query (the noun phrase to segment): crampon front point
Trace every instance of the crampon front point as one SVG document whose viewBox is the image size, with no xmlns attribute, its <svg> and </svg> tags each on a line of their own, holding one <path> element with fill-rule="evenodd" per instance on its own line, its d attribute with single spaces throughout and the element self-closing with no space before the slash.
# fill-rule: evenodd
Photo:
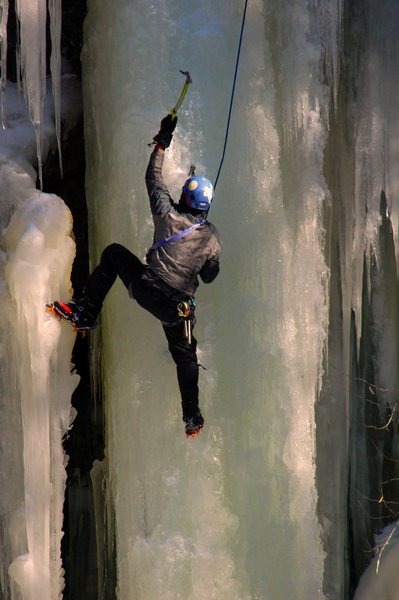
<svg viewBox="0 0 399 600">
<path fill-rule="evenodd" d="M 199 433 L 200 435 L 201 428 L 200 428 L 196 430 L 191 432 L 185 432 L 186 438 L 191 439 L 198 437 Z"/>
</svg>

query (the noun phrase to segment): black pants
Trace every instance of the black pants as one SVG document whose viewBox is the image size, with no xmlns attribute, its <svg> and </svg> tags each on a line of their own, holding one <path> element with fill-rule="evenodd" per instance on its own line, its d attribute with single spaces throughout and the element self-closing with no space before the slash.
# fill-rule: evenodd
<svg viewBox="0 0 399 600">
<path fill-rule="evenodd" d="M 118 276 L 134 298 L 140 305 L 161 321 L 168 343 L 169 350 L 176 365 L 178 382 L 181 395 L 183 417 L 190 417 L 198 411 L 198 364 L 196 351 L 197 341 L 192 335 L 190 344 L 185 334 L 184 320 L 177 318 L 177 301 L 171 299 L 161 291 L 144 282 L 141 277 L 146 268 L 137 257 L 122 245 L 114 243 L 106 247 L 102 254 L 100 263 L 88 278 L 85 289 L 85 295 L 89 301 L 95 308 L 96 315 L 100 312 L 104 299 Z"/>
</svg>

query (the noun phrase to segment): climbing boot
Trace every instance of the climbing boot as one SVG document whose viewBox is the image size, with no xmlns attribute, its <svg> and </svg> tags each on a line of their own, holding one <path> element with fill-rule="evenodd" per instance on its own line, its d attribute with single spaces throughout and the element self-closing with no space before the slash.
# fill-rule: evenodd
<svg viewBox="0 0 399 600">
<path fill-rule="evenodd" d="M 47 306 L 49 310 L 59 317 L 64 319 L 70 323 L 76 330 L 84 332 L 95 329 L 97 323 L 94 314 L 94 307 L 85 298 L 80 300 L 72 300 L 66 303 L 59 301 L 55 301 Z"/>
<path fill-rule="evenodd" d="M 204 425 L 204 419 L 199 409 L 196 414 L 190 417 L 184 416 L 183 420 L 185 424 L 185 432 L 187 437 L 193 437 L 197 436 L 200 432 Z"/>
</svg>

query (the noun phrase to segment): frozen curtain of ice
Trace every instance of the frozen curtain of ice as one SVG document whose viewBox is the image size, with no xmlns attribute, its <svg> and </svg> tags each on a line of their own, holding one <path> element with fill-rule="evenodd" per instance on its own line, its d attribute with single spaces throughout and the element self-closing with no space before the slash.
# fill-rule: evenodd
<svg viewBox="0 0 399 600">
<path fill-rule="evenodd" d="M 60 543 L 62 535 L 63 503 L 66 475 L 62 439 L 67 433 L 73 420 L 71 396 L 77 384 L 77 376 L 71 373 L 71 354 L 74 338 L 72 331 L 61 331 L 60 325 L 45 309 L 46 303 L 57 297 L 70 296 L 70 273 L 76 247 L 71 237 L 72 221 L 70 213 L 60 197 L 40 192 L 36 187 L 37 174 L 32 165 L 36 165 L 41 185 L 42 179 L 42 162 L 60 134 L 60 36 L 61 2 L 50 0 L 47 6 L 51 17 L 51 37 L 53 48 L 51 66 L 54 103 L 46 95 L 46 1 L 20 0 L 16 5 L 21 43 L 18 55 L 21 78 L 17 84 L 6 83 L 8 1 L 1 0 L 1 83 L 2 125 L 0 133 L 1 304 L 2 308 L 1 330 L 0 459 L 0 555 L 0 595 L 5 600 L 12 598 L 53 600 L 62 596 L 63 574 Z"/>
</svg>

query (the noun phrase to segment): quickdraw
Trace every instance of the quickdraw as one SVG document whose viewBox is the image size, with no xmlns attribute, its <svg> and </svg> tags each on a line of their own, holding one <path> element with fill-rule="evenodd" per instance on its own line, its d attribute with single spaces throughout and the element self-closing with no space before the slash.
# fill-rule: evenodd
<svg viewBox="0 0 399 600">
<path fill-rule="evenodd" d="M 191 344 L 192 336 L 192 328 L 195 320 L 194 314 L 196 303 L 192 297 L 187 300 L 181 301 L 177 306 L 177 310 L 178 316 L 184 320 L 185 334 L 187 338 L 189 344 Z"/>
</svg>

